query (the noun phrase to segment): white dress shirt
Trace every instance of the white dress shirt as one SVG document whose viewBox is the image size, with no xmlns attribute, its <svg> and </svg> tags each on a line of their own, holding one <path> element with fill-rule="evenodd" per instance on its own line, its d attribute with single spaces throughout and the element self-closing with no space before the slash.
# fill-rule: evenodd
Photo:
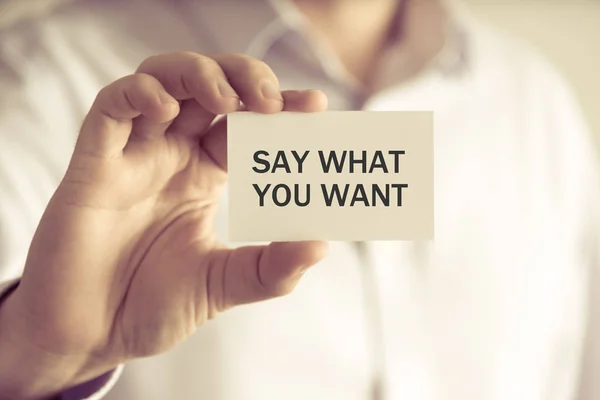
<svg viewBox="0 0 600 400">
<path fill-rule="evenodd" d="M 42 212 L 66 168 L 81 121 L 101 87 L 132 72 L 143 59 L 153 54 L 185 50 L 207 53 L 246 53 L 266 61 L 275 71 L 284 89 L 321 88 L 329 97 L 331 109 L 400 110 L 435 110 L 435 241 L 426 243 L 382 242 L 363 244 L 333 243 L 329 257 L 309 272 L 295 292 L 284 298 L 234 309 L 201 327 L 193 337 L 166 354 L 130 362 L 104 399 L 319 400 L 372 400 L 375 385 L 382 399 L 441 400 L 545 400 L 598 399 L 600 395 L 581 382 L 582 365 L 592 350 L 583 350 L 592 315 L 590 289 L 595 267 L 596 234 L 599 226 L 596 166 L 593 147 L 567 87 L 548 64 L 522 46 L 500 36 L 457 8 L 445 50 L 413 81 L 395 82 L 394 73 L 410 55 L 400 53 L 389 61 L 375 94 L 366 98 L 327 49 L 307 38 L 295 8 L 258 1 L 82 0 L 42 20 L 21 23 L 0 35 L 0 281 L 8 282 L 21 274 L 28 245 Z M 217 233 L 226 240 L 226 212 L 218 214 Z"/>
</svg>

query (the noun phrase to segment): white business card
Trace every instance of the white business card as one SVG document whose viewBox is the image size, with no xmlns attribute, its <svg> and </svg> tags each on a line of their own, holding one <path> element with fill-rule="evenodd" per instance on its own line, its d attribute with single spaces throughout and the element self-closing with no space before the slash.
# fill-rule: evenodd
<svg viewBox="0 0 600 400">
<path fill-rule="evenodd" d="M 311 240 L 346 241 L 381 240 L 433 240 L 433 112 L 330 111 L 318 113 L 298 113 L 286 112 L 270 115 L 242 112 L 228 115 L 229 233 L 231 241 L 288 241 Z"/>
</svg>

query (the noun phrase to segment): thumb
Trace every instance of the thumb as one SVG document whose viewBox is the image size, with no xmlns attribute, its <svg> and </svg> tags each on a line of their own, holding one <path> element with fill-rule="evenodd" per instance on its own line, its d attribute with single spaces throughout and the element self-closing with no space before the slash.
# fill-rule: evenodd
<svg viewBox="0 0 600 400">
<path fill-rule="evenodd" d="M 328 246 L 326 242 L 311 241 L 313 242 L 274 242 L 266 246 L 249 246 L 230 250 L 226 262 L 223 266 L 221 287 L 222 293 L 220 312 L 237 305 L 260 301 L 288 294 L 295 288 L 305 270 L 316 264 L 326 256 Z M 209 280 L 208 285 L 217 284 Z M 212 274 L 216 279 L 216 274 Z"/>
</svg>

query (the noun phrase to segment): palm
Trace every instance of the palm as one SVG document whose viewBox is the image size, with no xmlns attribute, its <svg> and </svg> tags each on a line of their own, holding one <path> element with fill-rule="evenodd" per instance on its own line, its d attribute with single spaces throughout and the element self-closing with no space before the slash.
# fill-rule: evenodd
<svg viewBox="0 0 600 400">
<path fill-rule="evenodd" d="M 47 296 L 55 302 L 36 302 L 33 312 L 45 316 L 39 323 L 53 328 L 62 339 L 60 352 L 71 354 L 89 351 L 103 345 L 98 338 L 111 334 L 110 347 L 102 350 L 123 357 L 154 353 L 168 349 L 191 333 L 216 307 L 204 294 L 210 254 L 217 245 L 213 237 L 211 223 L 226 175 L 207 155 L 194 138 L 168 134 L 152 140 L 131 140 L 122 157 L 91 161 L 87 155 L 75 154 L 71 164 L 77 173 L 68 173 L 51 202 L 51 207 L 71 214 L 73 218 L 56 224 L 51 217 L 45 216 L 35 236 L 61 238 L 56 248 L 86 249 L 75 255 L 69 266 L 81 279 L 77 282 L 60 280 L 53 283 L 62 296 Z M 53 263 L 54 253 L 45 252 L 43 265 L 46 275 L 54 266 L 64 273 L 65 265 L 59 261 Z M 84 320 L 88 328 L 87 337 L 81 338 L 81 333 L 70 330 L 70 320 Z M 53 335 L 35 339 L 44 348 L 54 348 Z M 82 291 L 81 280 L 100 284 L 94 291 Z M 159 330 L 148 327 L 164 327 L 174 334 L 169 337 Z M 85 309 L 73 305 L 72 298 L 77 298 Z M 95 246 L 89 249 L 91 236 Z M 82 176 L 97 177 L 93 181 Z M 91 265 L 87 258 L 95 258 Z"/>
<path fill-rule="evenodd" d="M 225 179 L 225 172 L 213 162 L 204 150 L 196 141 L 181 136 L 167 136 L 162 140 L 141 143 L 138 147 L 133 147 L 129 153 L 130 171 L 137 171 L 134 176 L 123 176 L 123 184 L 136 180 L 139 191 L 134 198 L 129 196 L 125 201 L 128 206 L 143 208 L 147 214 L 142 232 L 130 249 L 122 249 L 122 253 L 133 254 L 122 267 L 124 276 L 120 304 L 115 316 L 113 332 L 118 340 L 112 341 L 124 347 L 124 351 L 133 356 L 147 355 L 166 350 L 187 337 L 202 323 L 223 309 L 221 288 L 214 286 L 216 275 L 221 275 L 226 267 L 223 251 L 213 236 L 211 223 Z M 147 329 L 150 325 L 160 329 Z"/>
</svg>

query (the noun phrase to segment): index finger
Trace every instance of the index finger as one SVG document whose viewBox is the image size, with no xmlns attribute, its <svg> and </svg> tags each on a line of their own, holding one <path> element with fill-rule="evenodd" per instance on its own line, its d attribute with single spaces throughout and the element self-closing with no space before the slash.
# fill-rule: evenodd
<svg viewBox="0 0 600 400">
<path fill-rule="evenodd" d="M 215 115 L 236 111 L 240 103 L 240 98 L 230 84 L 224 72 L 216 61 L 200 54 L 188 52 L 182 52 L 149 57 L 138 67 L 137 72 L 151 75 L 160 81 L 170 95 L 179 100 L 195 99 L 205 110 Z"/>
<path fill-rule="evenodd" d="M 212 126 L 210 130 L 204 136 L 202 142 L 202 146 L 206 153 L 217 166 L 225 171 L 227 170 L 227 118 L 223 118 Z M 327 107 L 327 98 L 323 92 L 316 90 L 309 90 L 305 91 L 287 91 L 281 92 L 285 102 L 284 111 L 297 112 L 316 112 L 325 111 Z"/>
</svg>

